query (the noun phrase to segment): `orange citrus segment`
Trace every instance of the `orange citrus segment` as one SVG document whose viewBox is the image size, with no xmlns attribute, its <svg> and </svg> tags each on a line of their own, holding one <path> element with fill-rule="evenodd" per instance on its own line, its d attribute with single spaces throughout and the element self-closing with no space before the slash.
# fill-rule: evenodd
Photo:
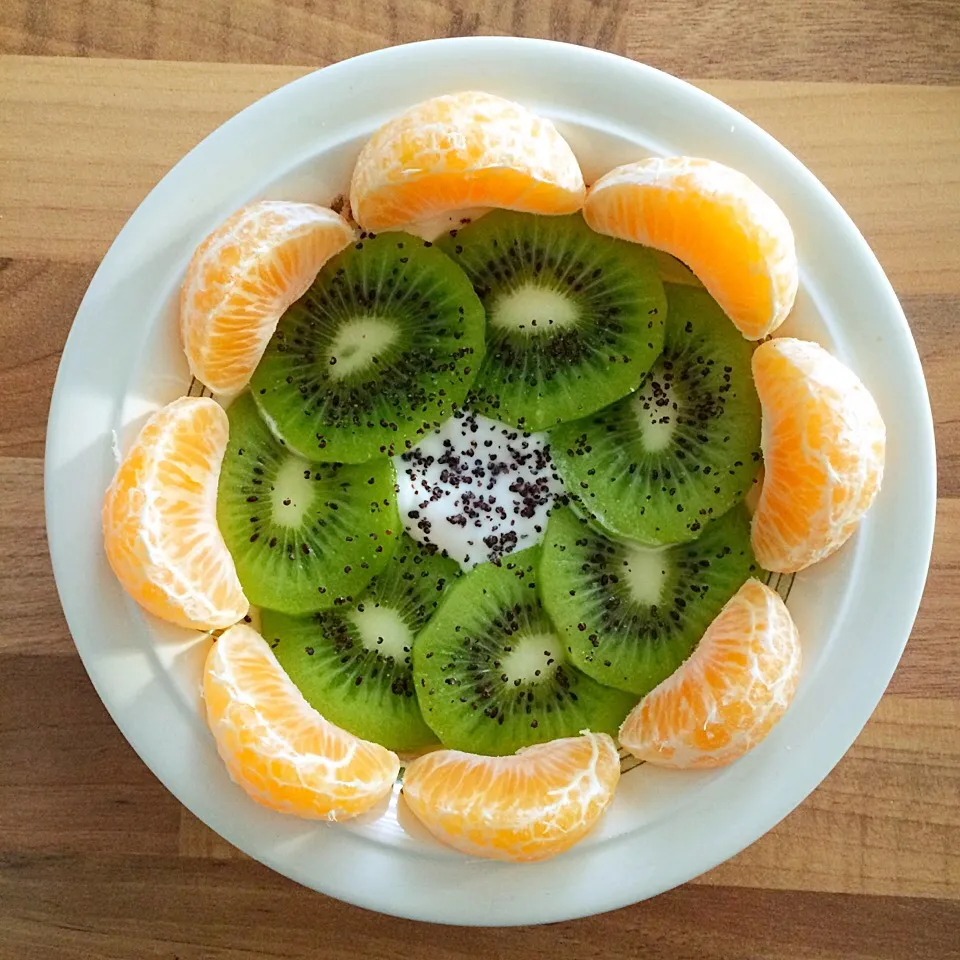
<svg viewBox="0 0 960 960">
<path fill-rule="evenodd" d="M 752 367 L 762 410 L 762 440 L 765 475 L 752 524 L 752 539 L 757 560 L 766 570 L 794 573 L 832 554 L 848 539 L 873 502 L 881 486 L 885 456 L 885 427 L 874 399 L 852 371 L 816 343 L 780 337 L 761 345 L 754 353 Z"/>
<path fill-rule="evenodd" d="M 643 698 L 628 716 L 620 729 L 620 743 L 639 759 L 661 766 L 680 768 L 706 768 L 724 765 L 739 757 L 762 741 L 788 708 L 796 688 L 802 658 L 797 630 L 781 596 L 754 578 L 746 582 L 711 623 L 693 654 L 677 671 Z"/>
<path fill-rule="evenodd" d="M 217 485 L 228 436 L 228 420 L 222 408 L 211 399 L 183 397 L 152 414 L 118 468 L 103 502 L 102 517 L 105 548 L 111 566 L 126 591 L 150 613 L 179 625 L 205 630 L 223 628 L 239 621 L 249 609 L 233 561 L 216 524 Z"/>
<path fill-rule="evenodd" d="M 587 224 L 600 233 L 636 242 L 667 252 L 687 264 L 747 339 L 762 339 L 781 324 L 793 306 L 798 284 L 798 268 L 793 232 L 784 214 L 769 196 L 743 174 L 713 161 L 688 157 L 651 158 L 618 167 L 596 181 L 588 192 L 583 211 Z"/>
<path fill-rule="evenodd" d="M 413 761 L 405 771 L 402 794 L 411 810 L 439 840 L 466 854 L 509 861 L 532 861 L 545 859 L 569 849 L 591 830 L 611 801 L 620 775 L 619 757 L 612 739 L 605 734 L 586 733 L 577 737 L 556 740 L 527 748 L 510 757 L 481 756 L 452 750 L 438 750 Z"/>
<path fill-rule="evenodd" d="M 585 191 L 582 174 L 573 152 L 551 122 L 510 101 L 481 92 L 466 92 L 434 98 L 414 107 L 381 127 L 361 150 L 352 178 L 350 196 L 354 218 L 367 230 L 380 231 L 430 219 L 464 208 L 493 207 L 543 214 L 569 214 L 581 208 Z"/>
<path fill-rule="evenodd" d="M 206 659 L 203 683 L 207 720 L 232 779 L 257 802 L 272 809 L 310 819 L 344 820 L 368 811 L 390 793 L 399 772 L 399 758 L 388 749 L 358 738 L 327 721 L 307 703 L 258 632 L 247 625 L 239 624 L 226 631 L 212 647 Z"/>
<path fill-rule="evenodd" d="M 354 229 L 334 211 L 308 203 L 263 201 L 247 206 L 231 216 L 200 244 L 190 261 L 181 293 L 180 323 L 182 340 L 192 374 L 217 394 L 228 396 L 238 393 L 248 383 L 283 312 L 308 289 L 322 265 L 354 239 Z"/>
</svg>

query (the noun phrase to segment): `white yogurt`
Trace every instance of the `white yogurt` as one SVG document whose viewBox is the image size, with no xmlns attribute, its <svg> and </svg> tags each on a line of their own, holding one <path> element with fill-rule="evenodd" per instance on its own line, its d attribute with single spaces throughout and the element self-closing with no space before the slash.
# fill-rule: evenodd
<svg viewBox="0 0 960 960">
<path fill-rule="evenodd" d="M 399 488 L 398 503 L 405 530 L 421 543 L 434 544 L 467 570 L 486 561 L 498 561 L 504 556 L 540 542 L 552 505 L 563 489 L 550 457 L 546 434 L 528 434 L 480 415 L 459 411 L 413 450 L 395 458 Z"/>
</svg>

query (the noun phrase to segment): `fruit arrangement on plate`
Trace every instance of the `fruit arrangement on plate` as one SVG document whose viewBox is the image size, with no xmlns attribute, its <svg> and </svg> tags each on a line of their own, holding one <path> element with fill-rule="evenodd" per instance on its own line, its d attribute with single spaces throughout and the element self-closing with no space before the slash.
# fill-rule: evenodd
<svg viewBox="0 0 960 960">
<path fill-rule="evenodd" d="M 566 850 L 591 830 L 615 796 L 623 751 L 643 762 L 677 768 L 716 767 L 758 745 L 790 705 L 800 675 L 801 640 L 783 598 L 766 583 L 769 573 L 794 574 L 832 554 L 849 539 L 881 487 L 886 432 L 875 402 L 855 374 L 816 343 L 772 335 L 791 311 L 799 280 L 791 225 L 772 199 L 742 174 L 709 159 L 645 158 L 611 171 L 586 188 L 575 154 L 551 122 L 499 97 L 473 92 L 433 98 L 384 125 L 361 150 L 342 212 L 308 203 L 263 200 L 239 210 L 199 244 L 186 272 L 180 303 L 180 334 L 194 380 L 214 396 L 184 395 L 152 415 L 120 463 L 102 507 L 106 555 L 121 584 L 148 612 L 213 637 L 201 683 L 208 724 L 232 779 L 260 804 L 298 817 L 339 820 L 377 811 L 402 777 L 402 802 L 441 841 L 468 854 L 517 861 L 540 860 Z"/>
</svg>

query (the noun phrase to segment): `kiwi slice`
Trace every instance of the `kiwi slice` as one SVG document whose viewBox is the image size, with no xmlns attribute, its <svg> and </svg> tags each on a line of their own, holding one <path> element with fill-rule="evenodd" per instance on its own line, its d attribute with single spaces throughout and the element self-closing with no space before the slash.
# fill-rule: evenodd
<svg viewBox="0 0 960 960">
<path fill-rule="evenodd" d="M 487 351 L 469 402 L 471 408 L 522 429 L 536 431 L 589 414 L 634 391 L 662 348 L 666 298 L 652 254 L 644 247 L 593 233 L 579 214 L 550 217 L 496 210 L 462 229 L 452 231 L 439 243 L 471 279 L 487 313 Z"/>
<path fill-rule="evenodd" d="M 284 313 L 250 382 L 253 394 L 275 433 L 292 448 L 311 460 L 363 462 L 378 456 L 390 456 L 411 448 L 416 438 L 435 428 L 461 404 L 479 369 L 484 349 L 484 311 L 465 274 L 431 243 L 401 232 L 365 237 L 326 263 L 305 295 Z"/>
<path fill-rule="evenodd" d="M 664 351 L 633 395 L 585 419 L 559 426 L 551 432 L 551 452 L 568 494 L 605 527 L 616 535 L 653 545 L 691 540 L 700 535 L 708 521 L 722 515 L 745 496 L 760 465 L 760 405 L 751 374 L 752 348 L 704 289 L 667 284 L 668 314 Z"/>
<path fill-rule="evenodd" d="M 412 653 L 415 637 L 436 609 L 446 588 L 459 576 L 458 563 L 404 535 L 384 570 L 375 578 L 361 600 L 341 609 L 320 612 L 308 617 L 295 617 L 266 610 L 262 616 L 263 632 L 278 659 L 307 701 L 326 718 L 356 735 L 395 750 L 415 750 L 437 740 L 423 719 L 414 689 Z"/>
<path fill-rule="evenodd" d="M 309 462 L 285 449 L 263 422 L 249 393 L 242 394 L 228 409 L 229 439 L 220 474 L 217 505 L 218 523 L 245 592 L 252 604 L 293 614 L 301 614 L 351 602 L 386 565 L 402 528 L 396 503 L 394 466 L 387 458 L 365 465 Z"/>
<path fill-rule="evenodd" d="M 539 546 L 515 553 L 498 565 L 490 563 L 478 566 L 454 585 L 438 611 L 419 636 L 414 647 L 414 674 L 417 693 L 424 718 L 447 747 L 488 755 L 508 755 L 525 746 L 577 734 L 583 730 L 616 734 L 623 719 L 637 700 L 632 695 L 602 686 L 570 664 L 565 652 L 567 645 L 550 621 L 540 599 L 535 572 L 540 558 Z"/>
<path fill-rule="evenodd" d="M 717 520 L 708 524 L 698 540 L 669 546 L 650 547 L 608 537 L 568 508 L 555 511 L 549 520 L 538 573 L 544 606 L 563 637 L 568 656 L 578 668 L 601 683 L 643 695 L 669 676 L 691 653 L 712 620 L 747 578 L 758 571 L 750 543 L 750 519 L 742 503 Z"/>
</svg>

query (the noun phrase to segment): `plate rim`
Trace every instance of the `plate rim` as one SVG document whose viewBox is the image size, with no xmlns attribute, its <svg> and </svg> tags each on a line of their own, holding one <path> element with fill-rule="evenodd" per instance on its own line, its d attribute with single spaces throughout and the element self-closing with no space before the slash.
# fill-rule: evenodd
<svg viewBox="0 0 960 960">
<path fill-rule="evenodd" d="M 918 610 L 931 554 L 936 503 L 936 465 L 932 415 L 915 343 L 894 292 L 875 257 L 850 218 L 820 182 L 794 156 L 757 125 L 706 92 L 654 68 L 609 53 L 565 43 L 514 37 L 472 37 L 431 40 L 381 49 L 314 71 L 269 93 L 215 129 L 177 163 L 151 191 L 123 227 L 103 259 L 81 302 L 59 364 L 47 424 L 44 477 L 47 535 L 58 593 L 75 645 L 102 702 L 134 750 L 179 801 L 232 844 L 282 874 L 312 888 L 361 906 L 402 917 L 454 924 L 514 925 L 571 919 L 621 907 L 669 889 L 702 874 L 758 839 L 805 799 L 842 757 L 872 714 L 896 668 Z M 324 825 L 326 858 L 336 862 L 342 855 L 362 859 L 368 875 L 351 882 L 338 877 L 319 885 L 315 870 L 289 861 L 243 833 L 243 820 L 277 816 L 261 811 L 230 824 L 209 815 L 214 808 L 200 793 L 170 779 L 169 771 L 144 738 L 96 662 L 96 638 L 71 585 L 75 546 L 61 538 L 59 496 L 64 490 L 63 478 L 57 475 L 56 453 L 64 442 L 62 426 L 69 401 L 68 370 L 82 359 L 81 340 L 97 321 L 90 308 L 128 237 L 189 165 L 268 107 L 290 97 L 295 89 L 306 93 L 322 74 L 327 82 L 349 82 L 355 71 L 392 69 L 414 58 L 419 62 L 448 54 L 465 57 L 497 55 L 562 62 L 571 71 L 576 60 L 586 70 L 629 73 L 646 84 L 666 88 L 719 115 L 766 146 L 843 224 L 847 240 L 855 246 L 877 294 L 882 295 L 912 349 L 905 358 L 920 416 L 915 424 L 924 456 L 917 487 L 927 487 L 918 506 L 911 554 L 916 563 L 907 601 L 900 604 L 898 651 L 852 698 L 841 735 L 823 723 L 811 730 L 805 746 L 817 756 L 808 764 L 802 787 L 794 784 L 758 812 L 755 797 L 744 803 L 754 817 L 743 816 L 693 870 L 678 856 L 654 881 L 632 868 L 629 837 L 596 845 L 581 857 L 532 867 L 454 860 L 437 863 L 417 857 L 422 869 L 436 875 L 435 883 L 461 885 L 457 908 L 369 882 L 369 870 L 391 874 L 395 852 L 345 830 L 334 832 Z M 555 876 L 561 865 L 580 863 L 578 894 L 590 893 L 580 904 Z M 518 905 L 516 891 L 535 883 L 537 893 Z M 622 886 L 597 882 L 602 878 L 621 875 Z M 602 870 L 583 861 L 604 861 Z"/>
</svg>

